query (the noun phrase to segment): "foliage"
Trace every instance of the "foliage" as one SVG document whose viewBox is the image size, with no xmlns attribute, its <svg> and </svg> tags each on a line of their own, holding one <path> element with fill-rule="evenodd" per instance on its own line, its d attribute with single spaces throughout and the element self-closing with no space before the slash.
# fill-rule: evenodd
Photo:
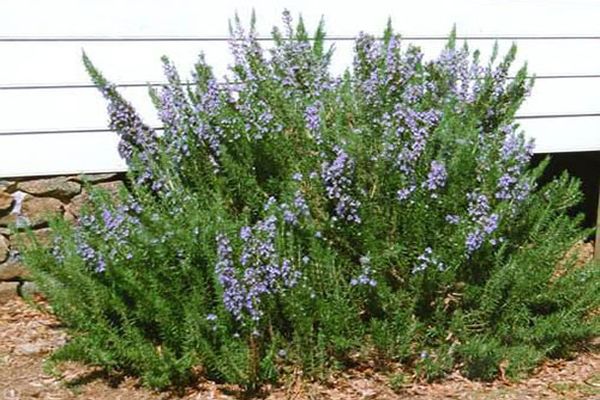
<svg viewBox="0 0 600 400">
<path fill-rule="evenodd" d="M 453 35 L 437 60 L 425 61 L 419 47 L 405 46 L 388 25 L 382 41 L 364 33 L 356 39 L 353 69 L 336 78 L 328 72 L 332 49 L 326 49 L 322 22 L 312 39 L 301 21 L 294 27 L 289 12 L 284 13 L 284 31 L 273 30 L 274 48 L 263 51 L 253 24 L 247 33 L 236 17 L 230 43 L 234 59 L 225 86 L 219 83 L 202 55 L 195 66 L 192 85 L 184 84 L 170 60 L 163 59 L 167 85 L 149 90 L 165 129 L 161 132 L 150 128 L 84 54 L 84 64 L 109 103 L 110 126 L 120 134 L 119 153 L 129 164 L 128 189 L 115 198 L 96 190 L 77 225 L 54 220 L 55 241 L 51 247 L 33 246 L 24 256 L 56 312 L 69 328 L 73 338 L 53 358 L 76 360 L 140 376 L 147 385 L 159 388 L 186 384 L 198 374 L 253 389 L 295 366 L 314 376 L 374 359 L 411 366 L 426 379 L 437 379 L 459 365 L 468 376 L 492 380 L 504 362 L 511 377 L 526 372 L 545 356 L 562 356 L 598 331 L 598 318 L 600 270 L 596 265 L 577 266 L 563 254 L 587 234 L 565 211 L 581 200 L 577 182 L 565 175 L 542 188 L 535 185 L 544 167 L 529 167 L 533 144 L 523 138 L 514 116 L 531 87 L 524 68 L 508 78 L 516 49 L 481 66 L 478 53 L 456 45 Z"/>
</svg>

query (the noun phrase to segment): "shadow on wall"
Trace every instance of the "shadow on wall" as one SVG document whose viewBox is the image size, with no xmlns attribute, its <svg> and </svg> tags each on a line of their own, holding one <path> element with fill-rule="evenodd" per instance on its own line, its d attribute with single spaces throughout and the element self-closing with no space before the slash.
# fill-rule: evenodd
<svg viewBox="0 0 600 400">
<path fill-rule="evenodd" d="M 550 163 L 541 179 L 541 183 L 546 183 L 566 170 L 572 175 L 580 179 L 584 196 L 584 202 L 570 212 L 574 215 L 580 213 L 585 213 L 585 219 L 584 223 L 586 227 L 595 227 L 597 222 L 598 203 L 600 190 L 600 151 L 590 152 L 558 153 L 551 155 Z M 547 154 L 536 154 L 533 159 L 533 163 L 536 165 L 544 159 Z"/>
</svg>

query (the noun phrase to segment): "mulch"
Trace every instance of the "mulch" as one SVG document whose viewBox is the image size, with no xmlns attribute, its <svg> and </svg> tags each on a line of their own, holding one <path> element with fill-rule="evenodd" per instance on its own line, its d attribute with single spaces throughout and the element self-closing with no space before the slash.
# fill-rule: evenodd
<svg viewBox="0 0 600 400">
<path fill-rule="evenodd" d="M 72 362 L 64 363 L 54 368 L 48 368 L 45 362 L 52 351 L 69 340 L 59 321 L 46 311 L 48 307 L 43 298 L 36 296 L 28 302 L 18 296 L 0 297 L 0 400 L 45 399 L 49 400 L 70 399 L 120 400 L 207 399 L 220 400 L 246 398 L 239 388 L 229 385 L 218 385 L 214 382 L 202 381 L 180 393 L 165 392 L 159 393 L 140 387 L 137 380 L 131 377 L 109 376 L 98 369 Z M 406 382 L 394 382 L 394 378 L 404 373 L 400 368 L 383 373 L 369 367 L 358 370 L 351 370 L 332 376 L 325 382 L 311 382 L 299 372 L 290 375 L 277 387 L 266 386 L 261 394 L 250 398 L 260 398 L 268 400 L 367 399 L 387 400 L 396 399 L 438 400 L 445 399 L 600 399 L 600 336 L 572 359 L 566 360 L 551 360 L 544 363 L 527 379 L 517 382 L 511 382 L 502 379 L 489 383 L 467 380 L 457 370 L 440 382 L 432 383 L 419 382 L 409 374 L 404 374 Z M 584 265 L 593 255 L 593 246 L 589 243 L 580 243 L 572 249 L 578 265 Z M 562 272 L 558 265 L 557 274 Z"/>
<path fill-rule="evenodd" d="M 29 304 L 20 298 L 13 298 L 0 304 L 0 400 L 40 399 L 76 399 L 147 400 L 180 398 L 189 399 L 234 399 L 244 397 L 239 388 L 203 381 L 181 393 L 157 393 L 140 387 L 134 378 L 108 376 L 99 370 L 74 363 L 63 363 L 54 371 L 45 371 L 44 362 L 52 351 L 65 343 L 67 337 L 59 322 L 49 314 L 41 310 L 46 304 L 38 299 L 37 303 Z M 328 381 L 316 383 L 303 379 L 300 373 L 291 375 L 278 387 L 267 387 L 259 397 L 270 400 L 295 399 L 418 399 L 600 399 L 600 343 L 593 343 L 572 360 L 555 360 L 546 362 L 529 378 L 520 382 L 497 381 L 489 383 L 471 381 L 461 376 L 458 370 L 439 383 L 410 382 L 403 385 L 390 385 L 390 378 L 394 373 L 383 373 L 368 369 L 349 371 L 330 377 Z"/>
</svg>

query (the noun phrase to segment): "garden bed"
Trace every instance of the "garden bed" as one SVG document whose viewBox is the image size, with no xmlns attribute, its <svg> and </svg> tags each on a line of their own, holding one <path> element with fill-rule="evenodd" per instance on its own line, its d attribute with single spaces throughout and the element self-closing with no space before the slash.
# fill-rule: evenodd
<svg viewBox="0 0 600 400">
<path fill-rule="evenodd" d="M 600 329 L 600 264 L 580 260 L 582 243 L 591 233 L 582 226 L 583 217 L 569 214 L 582 198 L 579 182 L 566 173 L 544 185 L 538 182 L 548 161 L 531 166 L 534 143 L 526 138 L 514 116 L 533 85 L 525 66 L 512 76 L 515 46 L 500 60 L 494 55 L 485 67 L 478 54 L 457 46 L 455 32 L 436 60 L 425 60 L 420 48 L 404 46 L 389 24 L 381 38 L 361 33 L 356 40 L 352 71 L 336 77 L 329 72 L 330 55 L 322 22 L 311 39 L 302 21 L 294 28 L 290 12 L 283 12 L 284 27 L 273 31 L 274 48 L 264 55 L 252 21 L 248 32 L 237 18 L 231 28 L 234 63 L 223 87 L 202 55 L 194 66 L 194 89 L 183 82 L 172 61 L 162 58 L 167 84 L 150 92 L 162 123 L 162 132 L 145 124 L 134 108 L 84 54 L 84 65 L 109 104 L 110 128 L 119 134 L 119 153 L 130 166 L 126 181 L 119 193 L 92 189 L 78 219 L 54 218 L 46 221 L 53 237 L 45 242 L 29 231 L 23 250 L 11 257 L 27 266 L 34 281 L 68 331 L 28 311 L 9 328 L 8 371 L 21 381 L 34 376 L 32 396 L 50 397 L 42 391 L 46 384 L 92 397 L 168 398 L 169 393 L 137 391 L 137 383 L 158 390 L 178 389 L 177 396 L 224 398 L 263 391 L 263 398 L 371 398 L 526 397 L 529 386 L 537 399 L 541 392 L 596 396 L 592 372 L 568 370 L 569 382 L 554 382 L 554 371 L 563 371 L 569 364 L 543 364 L 590 348 Z M 51 359 L 59 363 L 50 376 L 27 373 L 12 364 L 23 357 L 24 366 L 66 342 Z M 16 398 L 26 389 L 7 388 L 6 397 Z M 507 384 L 534 373 L 534 383 Z M 7 283 L 24 292 L 21 275 Z M 21 210 L 15 205 L 10 214 L 17 225 Z M 99 369 L 86 369 L 70 362 L 84 362 Z M 465 379 L 499 382 L 486 386 Z M 115 371 L 140 380 L 114 376 Z"/>
<path fill-rule="evenodd" d="M 490 383 L 475 382 L 465 379 L 457 371 L 441 382 L 431 384 L 412 382 L 407 374 L 407 384 L 395 383 L 393 377 L 401 376 L 399 371 L 377 372 L 367 367 L 341 374 L 319 384 L 307 382 L 297 375 L 277 388 L 266 387 L 264 395 L 267 399 L 387 399 L 403 398 L 426 399 L 534 399 L 545 398 L 588 399 L 600 396 L 600 354 L 597 343 L 593 343 L 573 360 L 556 360 L 543 364 L 532 377 L 517 383 L 500 380 Z M 13 298 L 0 305 L 0 393 L 3 399 L 156 399 L 179 398 L 177 394 L 166 392 L 160 394 L 138 387 L 136 380 L 129 378 L 109 377 L 96 370 L 73 363 L 66 363 L 59 366 L 60 374 L 54 375 L 44 372 L 44 361 L 52 350 L 64 343 L 66 336 L 57 321 L 50 316 L 37 310 L 19 298 Z M 188 389 L 181 396 L 186 399 L 233 399 L 242 397 L 242 392 L 233 386 L 220 386 L 210 382 L 201 382 Z"/>
</svg>

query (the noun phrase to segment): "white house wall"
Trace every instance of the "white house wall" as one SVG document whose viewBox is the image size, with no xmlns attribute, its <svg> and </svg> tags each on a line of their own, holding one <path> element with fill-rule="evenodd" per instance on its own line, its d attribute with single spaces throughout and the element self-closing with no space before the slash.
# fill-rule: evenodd
<svg viewBox="0 0 600 400">
<path fill-rule="evenodd" d="M 423 49 L 428 57 L 437 55 L 445 42 L 441 40 L 456 23 L 458 36 L 471 37 L 469 48 L 480 48 L 485 59 L 497 38 L 501 55 L 514 41 L 519 49 L 516 66 L 527 61 L 531 73 L 539 77 L 532 94 L 519 112 L 521 126 L 537 143 L 536 152 L 600 151 L 600 80 L 600 0 L 569 0 L 405 1 L 313 1 L 235 0 L 207 1 L 176 0 L 162 1 L 103 0 L 69 1 L 1 0 L 0 8 L 0 177 L 119 171 L 126 167 L 117 155 L 115 134 L 105 131 L 107 122 L 104 100 L 92 86 L 81 62 L 81 50 L 85 50 L 97 66 L 114 83 L 142 84 L 163 81 L 159 56 L 168 55 L 186 77 L 199 52 L 203 52 L 219 76 L 225 74 L 230 58 L 226 38 L 228 34 L 227 23 L 236 10 L 246 23 L 253 6 L 258 19 L 258 32 L 268 38 L 272 26 L 280 22 L 281 13 L 286 7 L 296 16 L 300 11 L 311 31 L 322 15 L 325 19 L 328 35 L 339 40 L 330 40 L 336 49 L 333 68 L 338 73 L 350 66 L 352 42 L 346 39 L 356 36 L 359 30 L 380 35 L 389 16 L 396 30 Z M 145 87 L 126 87 L 121 90 L 151 125 L 159 125 Z M 144 38 L 148 41 L 96 40 L 100 38 Z M 195 39 L 165 41 L 166 37 Z"/>
</svg>

